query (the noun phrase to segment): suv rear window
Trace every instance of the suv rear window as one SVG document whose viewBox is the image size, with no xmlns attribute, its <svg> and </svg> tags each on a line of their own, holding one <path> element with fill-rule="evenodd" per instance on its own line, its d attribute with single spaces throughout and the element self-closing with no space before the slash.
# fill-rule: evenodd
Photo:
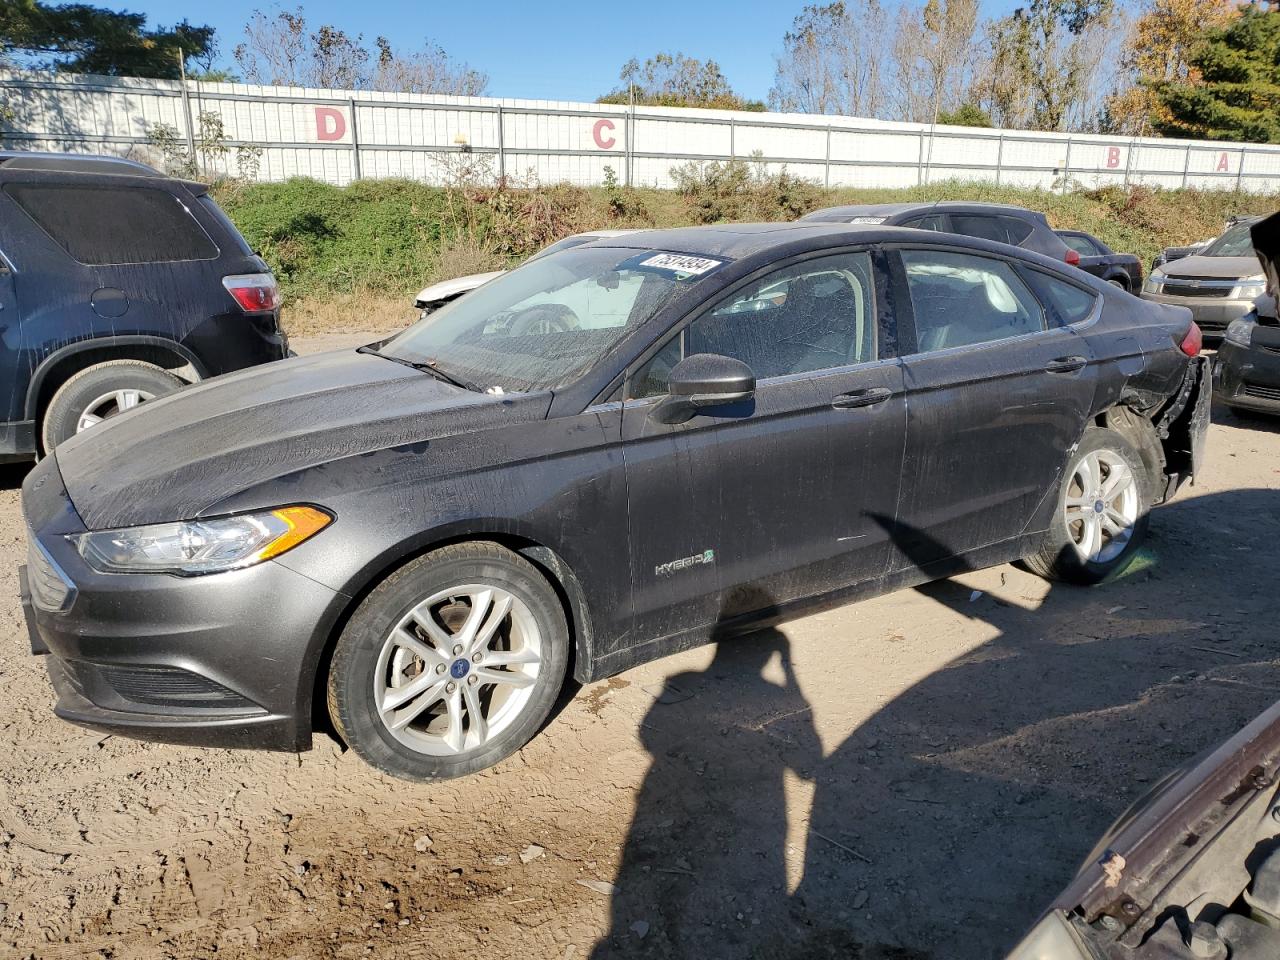
<svg viewBox="0 0 1280 960">
<path fill-rule="evenodd" d="M 219 249 L 178 198 L 163 190 L 141 187 L 109 187 L 32 184 L 10 184 L 4 188 L 20 207 L 69 255 L 85 265 L 131 264 L 216 259 Z"/>
</svg>

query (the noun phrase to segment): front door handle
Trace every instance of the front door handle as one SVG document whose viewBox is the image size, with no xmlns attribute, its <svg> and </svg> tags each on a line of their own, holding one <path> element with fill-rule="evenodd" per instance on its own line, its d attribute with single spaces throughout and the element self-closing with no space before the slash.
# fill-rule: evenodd
<svg viewBox="0 0 1280 960">
<path fill-rule="evenodd" d="M 1078 371 L 1086 366 L 1088 362 L 1087 358 L 1080 356 L 1069 356 L 1057 358 L 1047 363 L 1044 369 L 1048 372 L 1053 373 L 1065 373 Z"/>
<path fill-rule="evenodd" d="M 839 409 L 847 409 L 871 406 L 884 402 L 892 396 L 893 391 L 884 387 L 876 387 L 863 390 L 855 391 L 838 396 L 832 402 L 833 407 Z"/>
</svg>

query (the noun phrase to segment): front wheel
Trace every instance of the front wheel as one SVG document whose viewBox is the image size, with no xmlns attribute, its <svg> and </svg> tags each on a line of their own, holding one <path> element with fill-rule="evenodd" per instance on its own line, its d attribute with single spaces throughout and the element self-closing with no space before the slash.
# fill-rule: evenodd
<svg viewBox="0 0 1280 960">
<path fill-rule="evenodd" d="M 470 542 L 443 547 L 405 565 L 379 584 L 359 606 L 338 640 L 330 666 L 327 691 L 329 711 L 338 733 L 362 759 L 388 774 L 417 782 L 462 776 L 493 765 L 528 742 L 548 716 L 564 681 L 568 658 L 568 631 L 561 603 L 548 582 L 529 561 L 491 542 Z"/>
<path fill-rule="evenodd" d="M 1120 573 L 1126 567 L 1145 538 L 1148 524 L 1148 509 L 1153 500 L 1153 481 L 1139 453 L 1125 437 L 1111 429 L 1089 427 L 1069 463 L 1059 488 L 1055 512 L 1041 549 L 1025 561 L 1030 568 L 1041 576 L 1078 584 L 1097 584 Z"/>
</svg>

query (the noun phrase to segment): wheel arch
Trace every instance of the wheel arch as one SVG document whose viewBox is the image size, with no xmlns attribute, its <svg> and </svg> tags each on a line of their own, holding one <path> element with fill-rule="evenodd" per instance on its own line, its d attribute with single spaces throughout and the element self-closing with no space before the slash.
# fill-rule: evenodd
<svg viewBox="0 0 1280 960">
<path fill-rule="evenodd" d="M 39 420 L 56 390 L 72 376 L 96 364 L 116 360 L 137 360 L 153 364 L 169 371 L 190 365 L 202 380 L 208 375 L 206 366 L 192 351 L 178 342 L 160 337 L 141 335 L 123 335 L 87 339 L 62 346 L 45 357 L 33 372 L 27 390 L 25 405 L 26 420 Z"/>
<path fill-rule="evenodd" d="M 577 575 L 558 550 L 526 532 L 512 532 L 506 524 L 494 522 L 449 526 L 427 532 L 383 553 L 360 572 L 337 596 L 339 600 L 325 616 L 304 662 L 298 693 L 298 715 L 303 718 L 310 716 L 310 730 L 332 730 L 332 725 L 325 711 L 327 672 L 337 641 L 350 618 L 371 591 L 397 569 L 430 552 L 457 543 L 472 541 L 490 541 L 508 549 L 532 563 L 555 591 L 564 611 L 570 634 L 569 660 L 566 677 L 581 683 L 592 681 L 594 642 L 591 614 L 585 592 Z"/>
</svg>

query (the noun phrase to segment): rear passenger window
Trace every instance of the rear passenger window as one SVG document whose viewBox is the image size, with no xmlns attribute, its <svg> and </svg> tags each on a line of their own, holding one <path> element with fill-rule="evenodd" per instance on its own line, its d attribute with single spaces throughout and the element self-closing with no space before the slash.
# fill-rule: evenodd
<svg viewBox="0 0 1280 960">
<path fill-rule="evenodd" d="M 1030 224 L 1014 217 L 985 215 L 951 214 L 953 232 L 960 234 L 1013 245 L 1018 245 L 1030 235 L 1032 228 Z"/>
<path fill-rule="evenodd" d="M 1098 299 L 1096 293 L 1037 270 L 1028 270 L 1027 274 L 1032 288 L 1046 308 L 1051 324 L 1058 326 L 1066 326 L 1083 321 L 1092 314 Z"/>
<path fill-rule="evenodd" d="M 918 351 L 925 352 L 994 341 L 1041 331 L 1044 327 L 1044 312 L 1036 299 L 1008 263 L 980 256 L 933 250 L 903 250 L 902 254 L 915 321 Z"/>
<path fill-rule="evenodd" d="M 948 232 L 944 217 L 940 215 L 929 215 L 905 221 L 901 225 L 905 227 L 942 232 Z"/>
<path fill-rule="evenodd" d="M 4 188 L 20 207 L 60 246 L 74 259 L 86 265 L 131 264 L 215 259 L 218 255 L 217 247 L 182 203 L 168 191 L 143 187 L 116 188 L 35 184 L 10 184 Z"/>
</svg>

